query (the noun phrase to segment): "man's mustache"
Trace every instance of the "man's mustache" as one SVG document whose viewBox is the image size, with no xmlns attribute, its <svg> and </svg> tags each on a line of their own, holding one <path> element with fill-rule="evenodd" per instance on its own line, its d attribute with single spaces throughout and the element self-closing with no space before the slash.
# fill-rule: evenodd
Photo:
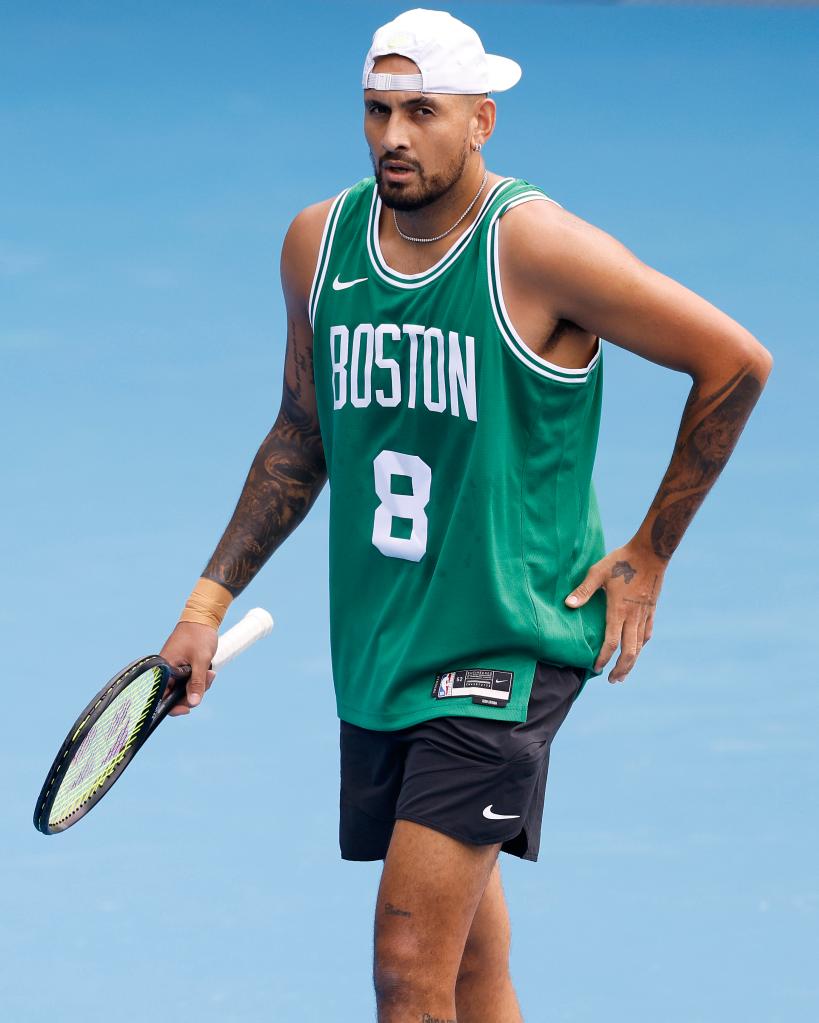
<svg viewBox="0 0 819 1023">
<path fill-rule="evenodd" d="M 412 168 L 420 172 L 421 168 L 420 164 L 413 160 L 396 155 L 384 155 L 378 162 L 379 171 L 383 171 L 383 165 L 388 162 L 395 162 Z"/>
</svg>

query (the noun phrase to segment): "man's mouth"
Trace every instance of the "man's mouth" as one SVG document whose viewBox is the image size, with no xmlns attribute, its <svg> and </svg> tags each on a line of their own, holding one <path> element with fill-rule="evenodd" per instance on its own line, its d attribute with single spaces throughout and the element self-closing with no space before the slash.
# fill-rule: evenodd
<svg viewBox="0 0 819 1023">
<path fill-rule="evenodd" d="M 382 177 L 389 182 L 393 183 L 404 182 L 415 172 L 415 168 L 399 161 L 384 161 L 381 166 L 382 168 Z"/>
</svg>

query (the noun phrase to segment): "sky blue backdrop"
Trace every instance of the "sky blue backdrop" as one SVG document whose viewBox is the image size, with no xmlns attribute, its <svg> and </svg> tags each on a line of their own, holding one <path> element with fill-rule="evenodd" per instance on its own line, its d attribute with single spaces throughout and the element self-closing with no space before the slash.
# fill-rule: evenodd
<svg viewBox="0 0 819 1023">
<path fill-rule="evenodd" d="M 238 603 L 229 620 L 260 603 L 278 620 L 275 634 L 225 672 L 197 712 L 165 725 L 98 811 L 66 835 L 46 840 L 30 826 L 33 803 L 54 750 L 81 704 L 124 661 L 160 646 L 232 510 L 251 458 L 278 411 L 284 330 L 277 264 L 282 235 L 295 212 L 370 172 L 360 124 L 359 69 L 373 29 L 403 8 L 391 4 L 80 2 L 0 3 L 0 409 L 3 441 L 2 600 L 5 711 L 0 729 L 4 808 L 0 825 L 0 1014 L 13 1021 L 358 1021 L 372 1018 L 370 921 L 380 865 L 342 864 L 337 853 L 337 727 L 329 673 L 326 577 L 327 494 Z M 477 26 L 489 49 L 521 60 L 522 84 L 499 100 L 499 127 L 485 154 L 492 170 L 524 177 L 744 323 L 775 355 L 774 373 L 738 448 L 671 561 L 651 641 L 624 685 L 591 682 L 554 744 L 539 864 L 503 859 L 513 923 L 513 972 L 529 1022 L 781 1023 L 819 1018 L 817 783 L 817 336 L 817 10 L 457 4 L 450 9 Z M 690 380 L 607 345 L 603 425 L 595 476 L 610 550 L 634 534 L 666 469 Z"/>
</svg>

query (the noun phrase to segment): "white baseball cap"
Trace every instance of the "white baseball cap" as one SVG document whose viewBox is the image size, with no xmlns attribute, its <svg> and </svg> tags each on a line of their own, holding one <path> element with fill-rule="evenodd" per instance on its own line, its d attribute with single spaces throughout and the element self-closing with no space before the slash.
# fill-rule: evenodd
<svg viewBox="0 0 819 1023">
<path fill-rule="evenodd" d="M 362 83 L 363 89 L 412 91 L 453 94 L 477 94 L 507 90 L 518 82 L 522 73 L 520 65 L 512 59 L 486 53 L 480 38 L 472 28 L 445 12 L 418 8 L 403 13 L 376 31 L 364 64 Z M 389 54 L 397 54 L 412 60 L 419 68 L 421 74 L 403 75 L 372 73 L 377 58 Z"/>
</svg>

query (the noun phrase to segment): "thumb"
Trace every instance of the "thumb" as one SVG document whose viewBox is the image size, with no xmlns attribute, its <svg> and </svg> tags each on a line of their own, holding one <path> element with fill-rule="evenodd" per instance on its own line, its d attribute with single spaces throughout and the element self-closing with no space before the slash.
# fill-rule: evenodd
<svg viewBox="0 0 819 1023">
<path fill-rule="evenodd" d="M 583 580 L 565 599 L 565 603 L 571 607 L 578 607 L 584 605 L 595 591 L 602 585 L 602 575 L 596 566 L 592 566 Z"/>
<path fill-rule="evenodd" d="M 190 706 L 196 706 L 201 700 L 206 689 L 206 681 L 207 665 L 202 661 L 197 660 L 192 665 L 191 675 L 187 685 L 187 701 Z"/>
</svg>

